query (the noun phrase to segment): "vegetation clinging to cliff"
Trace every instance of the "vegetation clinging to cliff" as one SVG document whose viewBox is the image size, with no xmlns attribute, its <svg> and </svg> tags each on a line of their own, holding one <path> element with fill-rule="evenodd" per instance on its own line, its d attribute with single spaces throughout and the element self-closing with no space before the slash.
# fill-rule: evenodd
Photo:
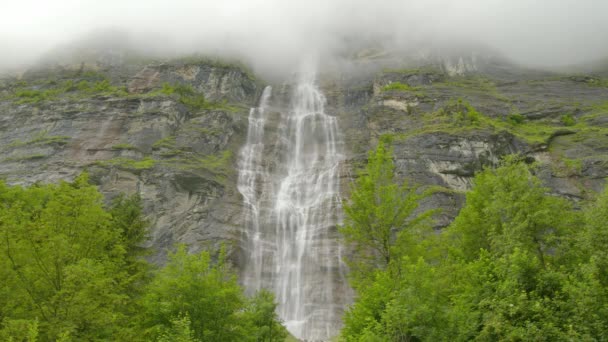
<svg viewBox="0 0 608 342">
<path fill-rule="evenodd" d="M 509 157 L 498 169 L 486 169 L 475 176 L 473 189 L 467 193 L 466 205 L 451 225 L 440 235 L 409 229 L 407 223 L 394 227 L 395 236 L 389 248 L 400 252 L 400 256 L 367 271 L 365 286 L 359 286 L 360 275 L 354 284 L 358 294 L 356 302 L 346 314 L 342 337 L 347 341 L 397 341 L 418 340 L 422 341 L 467 340 L 605 340 L 608 334 L 604 319 L 608 316 L 608 284 L 606 251 L 608 247 L 605 230 L 608 210 L 608 188 L 595 202 L 589 203 L 582 212 L 573 210 L 567 200 L 549 195 L 531 169 L 516 157 Z M 368 201 L 363 210 L 390 204 Z M 358 224 L 350 228 L 364 232 L 368 229 L 365 225 Z M 347 223 L 358 216 L 346 210 Z M 370 158 L 371 169 L 378 167 L 378 159 Z M 358 182 L 353 193 L 365 190 Z M 353 236 L 361 240 L 357 235 L 347 234 L 349 241 Z"/>
<path fill-rule="evenodd" d="M 202 92 L 197 92 L 191 85 L 183 84 L 175 84 L 163 83 L 162 88 L 152 93 L 154 94 L 161 93 L 159 94 L 169 95 L 176 94 L 180 103 L 184 104 L 190 111 L 194 112 L 204 110 L 224 110 L 230 112 L 235 112 L 239 110 L 239 108 L 228 104 L 227 101 L 208 101 Z"/>
</svg>

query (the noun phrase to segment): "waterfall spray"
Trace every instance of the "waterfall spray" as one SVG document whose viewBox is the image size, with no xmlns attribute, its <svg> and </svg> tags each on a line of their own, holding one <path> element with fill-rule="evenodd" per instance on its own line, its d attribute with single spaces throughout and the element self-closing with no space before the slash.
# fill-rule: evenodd
<svg viewBox="0 0 608 342">
<path fill-rule="evenodd" d="M 272 138 L 265 136 L 265 114 L 270 98 L 270 88 L 266 88 L 262 96 L 259 107 L 250 111 L 247 141 L 241 152 L 239 168 L 239 190 L 243 196 L 246 222 L 246 239 L 248 259 L 244 274 L 244 283 L 251 292 L 264 287 L 274 291 L 278 304 L 278 314 L 292 334 L 298 338 L 310 341 L 328 340 L 338 332 L 344 307 L 348 298 L 348 287 L 344 278 L 344 268 L 336 227 L 340 220 L 340 201 L 339 176 L 343 144 L 340 138 L 337 118 L 325 113 L 326 99 L 316 84 L 314 74 L 304 72 L 292 88 L 289 108 L 281 112 L 273 150 L 269 149 L 265 141 Z M 273 158 L 276 166 L 271 171 L 264 167 L 264 158 Z"/>
</svg>

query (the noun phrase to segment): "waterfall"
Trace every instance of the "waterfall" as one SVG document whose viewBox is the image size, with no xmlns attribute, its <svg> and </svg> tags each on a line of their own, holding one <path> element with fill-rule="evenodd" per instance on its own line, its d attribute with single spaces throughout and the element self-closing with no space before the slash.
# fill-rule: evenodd
<svg viewBox="0 0 608 342">
<path fill-rule="evenodd" d="M 336 226 L 340 220 L 340 202 L 339 175 L 343 145 L 340 137 L 337 118 L 325 112 L 326 99 L 316 84 L 314 74 L 304 72 L 291 88 L 288 107 L 281 111 L 273 130 L 269 127 L 267 111 L 270 101 L 270 87 L 266 88 L 257 108 L 250 110 L 247 141 L 240 154 L 238 188 L 243 196 L 246 223 L 245 240 L 247 260 L 243 280 L 250 293 L 262 288 L 268 288 L 275 293 L 278 304 L 278 314 L 290 332 L 299 339 L 310 341 L 325 341 L 337 334 L 341 325 L 341 315 L 349 298 L 349 294 Z"/>
<path fill-rule="evenodd" d="M 266 176 L 262 163 L 264 148 L 265 111 L 272 91 L 272 87 L 268 86 L 263 91 L 258 107 L 250 109 L 248 121 L 248 130 L 246 142 L 240 153 L 239 164 L 239 171 L 237 187 L 238 191 L 242 194 L 245 211 L 245 220 L 248 226 L 247 233 L 250 254 L 247 264 L 253 268 L 252 272 L 247 272 L 244 281 L 248 288 L 256 291 L 261 289 L 261 279 L 262 259 L 265 250 L 262 244 L 260 228 L 260 208 L 256 185 Z"/>
</svg>

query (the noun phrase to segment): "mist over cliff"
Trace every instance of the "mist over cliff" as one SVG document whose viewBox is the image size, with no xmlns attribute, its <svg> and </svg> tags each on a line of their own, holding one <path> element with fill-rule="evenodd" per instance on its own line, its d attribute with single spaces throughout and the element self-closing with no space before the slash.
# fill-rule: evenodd
<svg viewBox="0 0 608 342">
<path fill-rule="evenodd" d="M 60 0 L 41 2 L 29 0 L 4 4 L 0 17 L 0 69 L 22 68 L 36 62 L 58 56 L 77 47 L 128 48 L 144 55 L 169 57 L 197 53 L 242 59 L 257 71 L 264 73 L 284 73 L 292 71 L 303 56 L 314 56 L 323 62 L 352 56 L 362 49 L 373 49 L 398 54 L 417 54 L 467 44 L 486 47 L 520 64 L 537 67 L 544 67 L 584 63 L 608 55 L 608 21 L 604 20 L 608 7 L 606 2 L 590 0 L 528 1 L 521 0 L 407 1 L 386 0 L 379 3 L 359 0 L 311 1 L 266 1 L 260 0 L 200 1 L 182 0 L 169 2 L 157 1 L 76 1 Z"/>
</svg>

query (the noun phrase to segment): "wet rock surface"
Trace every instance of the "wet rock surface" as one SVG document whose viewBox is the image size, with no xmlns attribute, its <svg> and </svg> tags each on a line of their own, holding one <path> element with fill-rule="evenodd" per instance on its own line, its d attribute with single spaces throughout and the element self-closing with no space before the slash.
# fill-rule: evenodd
<svg viewBox="0 0 608 342">
<path fill-rule="evenodd" d="M 345 167 L 343 182 L 347 183 L 355 177 L 369 150 L 383 136 L 390 138 L 393 142 L 397 173 L 400 178 L 423 188 L 433 187 L 435 193 L 423 203 L 421 209 L 442 208 L 434 220 L 437 229 L 447 226 L 457 214 L 465 199 L 464 192 L 471 187 L 473 174 L 485 167 L 497 165 L 503 156 L 517 152 L 527 161 L 536 163 L 538 174 L 553 193 L 570 198 L 576 201 L 592 196 L 603 188 L 606 178 L 608 130 L 608 87 L 595 86 L 597 77 L 578 77 L 487 65 L 477 68 L 464 66 L 463 71 L 446 70 L 445 65 L 438 63 L 410 69 L 385 69 L 366 79 L 345 76 L 339 81 L 327 81 L 324 88 L 329 100 L 328 111 L 339 115 L 349 159 Z"/>
<path fill-rule="evenodd" d="M 162 262 L 168 250 L 178 243 L 187 243 L 192 251 L 218 247 L 221 242 L 239 241 L 241 201 L 236 189 L 234 157 L 244 139 L 248 109 L 259 95 L 259 85 L 239 67 L 181 62 L 170 66 L 162 65 L 142 66 L 139 71 L 123 66 L 109 69 L 51 69 L 26 75 L 19 79 L 5 79 L 0 97 L 0 177 L 13 184 L 31 185 L 37 182 L 50 182 L 72 179 L 85 169 L 109 200 L 121 192 L 138 193 L 142 196 L 146 213 L 152 224 L 149 243 L 155 249 L 154 260 Z M 194 106 L 183 102 L 179 94 L 169 94 L 159 91 L 164 84 L 190 86 L 196 94 L 204 94 L 204 105 Z M 126 74 L 117 77 L 119 68 Z M 103 85 L 106 79 L 111 86 Z"/>
<path fill-rule="evenodd" d="M 227 242 L 233 247 L 233 257 L 238 266 L 242 261 L 238 251 L 242 243 L 243 211 L 242 196 L 237 192 L 236 158 L 246 138 L 248 108 L 256 105 L 264 85 L 241 67 L 202 61 L 167 61 L 106 66 L 76 65 L 69 67 L 40 69 L 0 80 L 0 176 L 11 184 L 27 184 L 68 180 L 86 169 L 109 199 L 121 192 L 139 192 L 144 200 L 145 210 L 152 223 L 150 245 L 156 248 L 155 260 L 161 262 L 167 250 L 179 241 L 188 244 L 193 251 Z M 470 187 L 473 174 L 486 166 L 496 165 L 505 154 L 518 153 L 539 164 L 538 173 L 554 193 L 579 201 L 603 188 L 608 171 L 608 88 L 597 85 L 593 78 L 525 71 L 492 64 L 475 65 L 475 60 L 452 59 L 447 63 L 437 63 L 409 69 L 388 69 L 358 74 L 354 72 L 321 76 L 319 84 L 327 99 L 326 113 L 337 117 L 345 149 L 345 159 L 339 174 L 344 198 L 348 196 L 348 183 L 355 178 L 369 150 L 383 135 L 392 138 L 398 177 L 426 188 L 434 186 L 434 194 L 423 203 L 423 208 L 443 208 L 436 218 L 437 229 L 448 225 L 464 203 L 464 191 Z M 177 94 L 162 91 L 164 84 L 189 86 L 197 94 L 204 94 L 204 104 L 185 101 Z M 277 129 L 280 105 L 269 109 L 268 133 Z M 290 93 L 285 85 L 273 85 L 279 104 L 281 95 Z M 278 167 L 271 159 L 262 162 L 270 169 Z"/>
</svg>

